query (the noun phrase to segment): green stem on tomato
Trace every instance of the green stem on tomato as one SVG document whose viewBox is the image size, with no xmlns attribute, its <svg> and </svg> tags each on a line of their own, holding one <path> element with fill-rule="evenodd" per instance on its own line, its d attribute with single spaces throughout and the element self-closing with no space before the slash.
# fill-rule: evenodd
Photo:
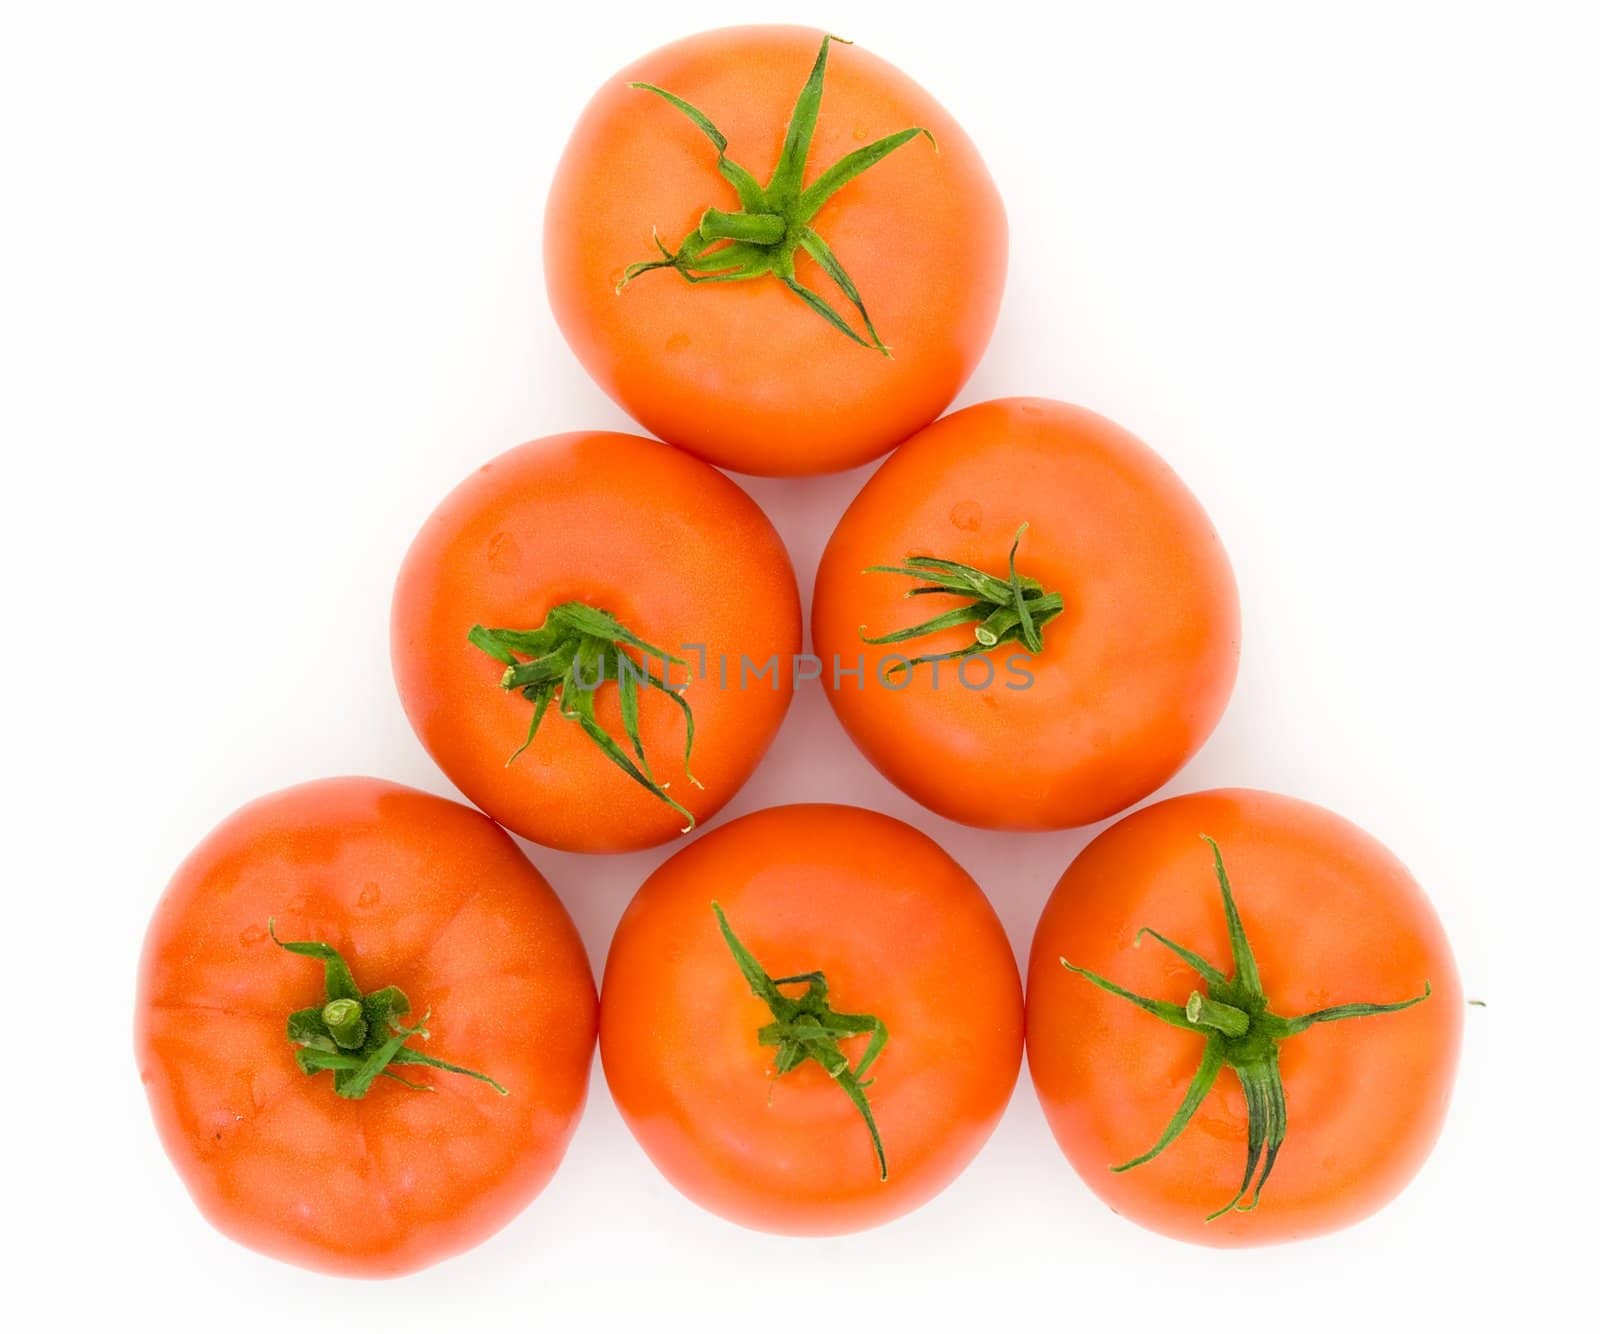
<svg viewBox="0 0 1600 1334">
<path fill-rule="evenodd" d="M 322 1019 L 336 1045 L 344 1049 L 359 1049 L 364 1045 L 368 1032 L 368 1025 L 359 999 L 341 997 L 329 1001 L 322 1010 Z"/>
<path fill-rule="evenodd" d="M 1185 1015 L 1190 1022 L 1199 1026 L 1211 1028 L 1229 1037 L 1240 1037 L 1249 1031 L 1250 1017 L 1247 1012 L 1208 996 L 1197 990 L 1192 992 L 1185 1007 Z"/>
<path fill-rule="evenodd" d="M 865 625 L 858 629 L 864 643 L 878 646 L 905 643 L 963 625 L 973 624 L 973 642 L 959 650 L 919 655 L 895 663 L 890 671 L 908 671 L 924 663 L 958 659 L 990 651 L 1007 644 L 1015 644 L 1031 655 L 1043 651 L 1043 628 L 1062 613 L 1065 603 L 1060 593 L 1045 590 L 1039 581 L 1017 573 L 1017 550 L 1029 526 L 1024 522 L 1016 531 L 1009 554 L 1007 575 L 997 576 L 971 566 L 932 556 L 912 555 L 900 566 L 871 566 L 862 572 L 900 575 L 918 581 L 904 596 L 951 596 L 965 603 L 909 628 L 877 636 L 867 636 Z"/>
<path fill-rule="evenodd" d="M 861 346 L 891 355 L 874 327 L 859 291 L 825 241 L 810 225 L 817 212 L 839 190 L 906 143 L 922 135 L 933 143 L 933 134 L 919 126 L 901 130 L 845 155 L 805 186 L 803 180 L 818 117 L 830 42 L 844 40 L 825 35 L 809 76 L 795 104 L 777 166 L 764 187 L 751 172 L 727 157 L 727 139 L 703 112 L 671 92 L 648 83 L 634 82 L 629 87 L 657 95 L 686 116 L 717 149 L 717 170 L 733 188 L 741 205 L 739 210 L 706 209 L 697 228 L 672 251 L 653 234 L 659 257 L 629 265 L 617 287 L 619 294 L 632 280 L 649 271 L 672 268 L 690 283 L 745 281 L 771 276 L 782 282 L 825 321 Z M 820 267 L 858 314 L 864 333 L 857 331 L 826 299 L 801 283 L 795 269 L 796 252 L 804 250 Z"/>
<path fill-rule="evenodd" d="M 609 761 L 685 819 L 684 833 L 695 826 L 694 814 L 667 793 L 668 783 L 657 781 L 646 757 L 639 729 L 640 689 L 652 689 L 666 696 L 682 711 L 685 727 L 683 774 L 694 787 L 702 787 L 689 768 L 695 735 L 693 712 L 681 692 L 687 687 L 668 683 L 669 664 L 688 666 L 685 660 L 641 640 L 606 611 L 573 600 L 553 607 L 539 629 L 525 630 L 472 626 L 467 640 L 506 667 L 499 684 L 503 690 L 517 691 L 534 706 L 527 735 L 506 761 L 508 767 L 531 745 L 552 701 L 562 717 L 577 724 Z M 595 694 L 608 679 L 618 687 L 623 730 L 633 752 L 632 756 L 596 721 Z M 660 664 L 659 674 L 650 668 L 651 658 Z"/>
<path fill-rule="evenodd" d="M 363 995 L 342 955 L 330 945 L 317 941 L 283 941 L 276 936 L 274 919 L 267 922 L 270 938 L 287 952 L 320 960 L 324 966 L 324 1002 L 289 1014 L 286 1035 L 297 1046 L 296 1061 L 303 1074 L 333 1073 L 333 1091 L 342 1098 L 361 1099 L 381 1076 L 417 1091 L 431 1091 L 431 1087 L 403 1079 L 390 1066 L 424 1066 L 465 1075 L 490 1085 L 502 1097 L 509 1091 L 485 1074 L 440 1060 L 407 1045 L 412 1036 L 427 1039 L 427 1014 L 415 1025 L 407 1026 L 400 1021 L 412 1009 L 405 993 L 393 985 Z"/>
<path fill-rule="evenodd" d="M 887 1181 L 888 1171 L 884 1148 L 866 1092 L 871 1082 L 863 1077 L 884 1049 L 889 1035 L 883 1021 L 873 1015 L 839 1013 L 831 1007 L 825 974 L 819 971 L 774 980 L 734 934 L 720 905 L 711 904 L 722 936 L 753 994 L 768 1006 L 774 1021 L 758 1029 L 758 1042 L 776 1049 L 775 1070 L 779 1078 L 809 1060 L 818 1063 L 847 1095 L 868 1128 L 881 1179 Z M 859 1062 L 853 1067 L 838 1045 L 842 1038 L 871 1034 Z M 780 987 L 805 983 L 807 989 L 801 997 L 785 996 Z"/>
<path fill-rule="evenodd" d="M 1207 991 L 1194 990 L 1184 1006 L 1139 995 L 1063 958 L 1060 964 L 1107 992 L 1140 1007 L 1162 1021 L 1205 1038 L 1200 1064 L 1183 1101 L 1155 1145 L 1140 1156 L 1110 1168 L 1116 1173 L 1132 1169 L 1157 1157 L 1188 1124 L 1224 1067 L 1233 1071 L 1245 1094 L 1247 1112 L 1246 1157 L 1241 1185 L 1231 1200 L 1208 1216 L 1207 1222 L 1234 1211 L 1247 1212 L 1256 1207 L 1287 1135 L 1286 1102 L 1277 1060 L 1280 1043 L 1316 1024 L 1397 1012 L 1421 1003 L 1432 994 L 1426 980 L 1421 994 L 1398 1002 L 1344 1004 L 1298 1016 L 1282 1016 L 1271 1012 L 1217 842 L 1205 836 L 1212 851 L 1214 873 L 1220 887 L 1232 955 L 1232 972 L 1224 973 L 1202 957 L 1148 928 L 1141 929 L 1193 968 L 1206 984 Z"/>
</svg>

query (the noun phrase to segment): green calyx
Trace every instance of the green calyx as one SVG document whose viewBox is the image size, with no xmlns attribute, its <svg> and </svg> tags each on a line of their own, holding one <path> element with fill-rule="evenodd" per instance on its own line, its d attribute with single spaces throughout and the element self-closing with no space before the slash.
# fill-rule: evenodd
<svg viewBox="0 0 1600 1334">
<path fill-rule="evenodd" d="M 825 975 L 819 971 L 774 980 L 754 957 L 735 936 L 720 905 L 711 904 L 723 936 L 753 994 L 769 1007 L 774 1020 L 757 1031 L 759 1043 L 776 1049 L 775 1071 L 780 1078 L 810 1059 L 817 1062 L 844 1091 L 863 1118 L 869 1132 L 881 1180 L 887 1180 L 888 1173 L 884 1148 L 865 1092 L 872 1082 L 863 1078 L 888 1041 L 887 1027 L 873 1015 L 839 1013 L 831 1008 Z M 838 1045 L 843 1038 L 871 1034 L 860 1061 L 853 1067 Z M 796 998 L 783 995 L 782 986 L 806 984 L 806 993 Z"/>
<path fill-rule="evenodd" d="M 606 612 L 572 600 L 554 607 L 537 630 L 498 629 L 475 625 L 468 633 L 469 642 L 506 666 L 499 684 L 503 690 L 520 692 L 534 707 L 527 736 L 506 761 L 508 767 L 531 745 L 551 703 L 559 697 L 558 711 L 564 719 L 575 722 L 614 765 L 685 818 L 684 833 L 694 827 L 694 815 L 666 792 L 669 783 L 656 781 L 638 732 L 640 690 L 653 689 L 668 697 L 681 711 L 685 721 L 684 776 L 696 787 L 702 786 L 689 769 L 694 737 L 694 716 L 679 687 L 667 682 L 668 664 L 687 666 L 685 660 L 645 642 Z M 623 730 L 633 752 L 632 757 L 595 719 L 595 695 L 607 680 L 617 683 Z M 650 668 L 650 658 L 661 664 L 659 673 Z"/>
<path fill-rule="evenodd" d="M 1247 1151 L 1242 1183 L 1232 1200 L 1206 1217 L 1208 1222 L 1233 1211 L 1248 1212 L 1257 1206 L 1286 1137 L 1286 1102 L 1277 1060 L 1280 1043 L 1319 1023 L 1398 1012 L 1423 1002 L 1432 992 L 1426 980 L 1421 995 L 1397 1002 L 1344 1004 L 1293 1017 L 1280 1016 L 1270 1011 L 1254 956 L 1237 909 L 1218 844 L 1207 836 L 1222 896 L 1233 961 L 1232 973 L 1225 974 L 1205 959 L 1148 927 L 1140 929 L 1136 941 L 1147 935 L 1180 958 L 1201 977 L 1207 990 L 1192 992 L 1185 1006 L 1141 996 L 1063 958 L 1060 964 L 1106 991 L 1134 1004 L 1164 1022 L 1206 1039 L 1199 1066 L 1177 1111 L 1152 1149 L 1109 1170 L 1120 1173 L 1153 1160 L 1179 1135 L 1201 1105 L 1223 1068 L 1233 1069 L 1245 1093 L 1247 1109 Z"/>
<path fill-rule="evenodd" d="M 502 1097 L 509 1092 L 489 1076 L 427 1055 L 407 1045 L 412 1037 L 427 1039 L 427 1013 L 416 1025 L 406 1026 L 400 1020 L 411 1011 L 409 1000 L 399 988 L 391 986 L 363 995 L 339 952 L 325 943 L 314 941 L 282 941 L 276 936 L 274 920 L 268 919 L 269 937 L 287 952 L 323 961 L 325 998 L 322 1004 L 291 1012 L 287 1022 L 287 1037 L 299 1047 L 295 1061 L 307 1076 L 332 1071 L 334 1092 L 342 1098 L 361 1099 L 381 1076 L 415 1091 L 432 1091 L 432 1086 L 413 1082 L 393 1072 L 394 1066 L 424 1066 L 467 1076 L 490 1085 Z"/>
<path fill-rule="evenodd" d="M 673 268 L 689 283 L 744 281 L 773 275 L 831 325 L 862 346 L 890 355 L 873 325 L 859 291 L 824 239 L 809 224 L 835 192 L 917 136 L 934 137 L 918 126 L 896 132 L 843 156 L 806 187 L 803 178 L 817 121 L 830 42 L 844 39 L 825 36 L 809 77 L 796 102 L 778 163 L 766 186 L 726 155 L 727 139 L 703 112 L 674 94 L 652 84 L 636 82 L 628 86 L 657 95 L 687 116 L 717 149 L 717 170 L 734 187 L 741 208 L 735 212 L 707 208 L 698 226 L 672 251 L 652 233 L 660 257 L 631 265 L 624 273 L 617 292 L 644 272 Z M 865 330 L 865 337 L 821 296 L 803 285 L 795 274 L 796 251 L 808 253 L 855 309 Z"/>
<path fill-rule="evenodd" d="M 872 645 L 896 645 L 970 623 L 975 626 L 973 643 L 958 650 L 917 656 L 896 664 L 892 670 L 908 670 L 924 663 L 963 658 L 1015 643 L 1031 655 L 1043 650 L 1042 628 L 1062 613 L 1064 602 L 1060 593 L 1045 590 L 1038 581 L 1018 574 L 1016 556 L 1027 522 L 1017 530 L 1010 551 L 1007 575 L 996 576 L 966 565 L 930 556 L 909 556 L 902 566 L 870 566 L 863 573 L 886 573 L 904 576 L 918 581 L 904 596 L 950 596 L 967 603 L 907 629 L 869 638 L 865 626 L 859 627 L 863 642 Z"/>
</svg>

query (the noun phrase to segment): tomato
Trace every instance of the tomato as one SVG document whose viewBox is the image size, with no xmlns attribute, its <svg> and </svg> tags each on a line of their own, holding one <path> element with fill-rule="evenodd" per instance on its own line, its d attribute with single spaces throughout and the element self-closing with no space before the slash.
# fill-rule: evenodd
<svg viewBox="0 0 1600 1334">
<path fill-rule="evenodd" d="M 966 381 L 986 347 L 997 316 L 1007 255 L 1002 203 L 971 141 L 928 94 L 884 61 L 810 29 L 742 26 L 700 34 L 647 55 L 611 80 L 584 110 L 557 169 L 545 220 L 544 265 L 552 309 L 573 351 L 602 388 L 652 433 L 725 468 L 768 475 L 814 474 L 852 467 L 885 452 L 939 414 Z"/>
<path fill-rule="evenodd" d="M 987 402 L 950 415 L 911 439 L 878 470 L 847 510 L 827 545 L 816 579 L 812 627 L 824 685 L 846 731 L 881 772 L 913 797 L 946 818 L 990 828 L 1051 829 L 1096 822 L 1141 799 L 1173 775 L 1211 733 L 1232 690 L 1240 650 L 1237 594 L 1226 556 L 1204 512 L 1168 466 L 1129 433 L 1085 410 L 1039 398 Z"/>
<path fill-rule="evenodd" d="M 379 780 L 343 777 L 290 788 L 247 805 L 214 830 L 181 866 L 154 913 L 140 967 L 136 1044 L 139 1066 L 162 1142 L 204 1215 L 231 1238 L 281 1260 L 332 1273 L 379 1277 L 410 1272 L 470 1247 L 497 1231 L 539 1193 L 559 1165 L 584 1103 L 596 1029 L 596 995 L 583 947 L 560 901 L 503 830 L 459 804 Z"/>
<path fill-rule="evenodd" d="M 1170 1236 L 1217 1246 L 1243 1246 L 1305 1238 L 1353 1223 L 1384 1205 L 1414 1176 L 1438 1135 L 1449 1101 L 1461 1036 L 1462 998 L 1453 955 L 1427 898 L 1396 857 L 1352 824 L 1315 805 L 1260 791 L 1221 790 L 1168 799 L 1125 818 L 1095 839 L 1060 879 L 1037 926 L 1029 971 L 1028 1052 L 1030 1069 L 1052 1130 L 1073 1166 L 1116 1213 Z M 1229 930 L 1229 883 L 1239 929 Z"/>
<path fill-rule="evenodd" d="M 760 811 L 712 832 L 675 854 L 647 880 L 622 917 L 605 966 L 600 1051 L 615 1104 L 648 1155 L 675 1186 L 697 1204 L 746 1226 L 778 1233 L 831 1235 L 877 1225 L 915 1208 L 951 1182 L 985 1142 L 1009 1099 L 1021 1057 L 1022 1009 L 1016 965 L 1001 926 L 978 886 L 941 848 L 919 832 L 882 814 L 836 805 L 796 805 Z"/>
<path fill-rule="evenodd" d="M 624 434 L 589 432 L 547 438 L 516 448 L 475 472 L 430 517 L 404 560 L 392 607 L 392 657 L 403 706 L 424 747 L 461 791 L 500 823 L 534 841 L 571 851 L 619 851 L 660 844 L 718 810 L 752 773 L 788 709 L 800 636 L 799 599 L 787 554 L 768 520 L 743 491 L 716 470 L 660 443 Z"/>
</svg>

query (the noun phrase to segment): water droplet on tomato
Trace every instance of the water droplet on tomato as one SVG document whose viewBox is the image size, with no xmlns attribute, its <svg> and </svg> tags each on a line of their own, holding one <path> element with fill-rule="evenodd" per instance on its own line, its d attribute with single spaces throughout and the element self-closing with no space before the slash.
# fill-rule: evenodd
<svg viewBox="0 0 1600 1334">
<path fill-rule="evenodd" d="M 239 935 L 240 944 L 248 947 L 258 944 L 267 939 L 268 935 L 266 927 L 258 924 L 247 927 Z"/>
<path fill-rule="evenodd" d="M 358 906 L 362 908 L 372 908 L 378 905 L 381 897 L 381 891 L 376 882 L 368 882 L 362 889 L 358 897 Z"/>
</svg>

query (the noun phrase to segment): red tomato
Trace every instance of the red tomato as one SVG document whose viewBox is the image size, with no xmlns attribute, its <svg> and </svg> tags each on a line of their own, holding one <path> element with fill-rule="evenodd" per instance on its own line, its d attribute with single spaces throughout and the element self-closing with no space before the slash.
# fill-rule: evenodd
<svg viewBox="0 0 1600 1334">
<path fill-rule="evenodd" d="M 135 1051 L 162 1143 L 205 1216 L 232 1239 L 279 1259 L 340 1275 L 387 1276 L 416 1270 L 478 1243 L 502 1227 L 539 1193 L 559 1165 L 584 1103 L 596 1029 L 596 993 L 583 947 L 560 901 L 503 830 L 461 805 L 376 779 L 345 778 L 309 783 L 260 799 L 229 817 L 187 858 L 160 902 L 146 938 L 139 983 Z M 332 962 L 283 949 L 277 942 L 316 942 L 338 955 L 361 997 L 338 1007 L 344 1041 L 331 1041 Z M 359 1069 L 386 1041 L 395 1049 L 381 1078 Z M 432 1085 L 433 1093 L 406 1088 L 399 1079 Z"/>
<path fill-rule="evenodd" d="M 881 772 L 914 798 L 947 818 L 990 828 L 1051 829 L 1099 821 L 1143 798 L 1172 776 L 1207 738 L 1223 711 L 1236 676 L 1239 648 L 1238 598 L 1227 558 L 1206 514 L 1168 466 L 1130 434 L 1087 410 L 1039 398 L 982 403 L 946 417 L 907 442 L 875 473 L 842 517 L 825 551 L 816 578 L 811 630 L 830 699 L 848 733 Z M 1017 600 L 1027 607 L 1038 647 L 1029 647 Z"/>
<path fill-rule="evenodd" d="M 1170 1236 L 1216 1246 L 1256 1245 L 1308 1237 L 1354 1223 L 1389 1202 L 1417 1172 L 1440 1131 L 1456 1070 L 1463 1002 L 1453 956 L 1432 907 L 1405 868 L 1370 836 L 1324 809 L 1268 792 L 1224 790 L 1173 798 L 1128 816 L 1095 839 L 1062 876 L 1037 927 L 1029 973 L 1028 1048 L 1030 1069 L 1055 1137 L 1079 1173 L 1116 1213 Z M 1237 905 L 1239 940 L 1230 931 L 1222 875 Z"/>
<path fill-rule="evenodd" d="M 726 468 L 769 475 L 813 474 L 856 466 L 894 446 L 942 412 L 974 369 L 994 327 L 1004 278 L 1008 234 L 1001 202 L 974 145 L 935 100 L 890 64 L 802 27 L 740 27 L 699 34 L 649 54 L 608 82 L 584 110 L 557 170 L 545 218 L 545 272 L 552 309 L 579 360 L 605 391 L 654 434 Z"/>
<path fill-rule="evenodd" d="M 1022 1011 L 1014 959 L 1000 924 L 976 883 L 930 839 L 890 817 L 841 805 L 796 805 L 754 813 L 712 832 L 674 855 L 646 881 L 618 924 L 602 987 L 602 1058 L 615 1102 L 648 1155 L 675 1186 L 701 1206 L 749 1227 L 780 1233 L 833 1234 L 877 1225 L 919 1206 L 948 1184 L 978 1152 L 1007 1104 L 1020 1063 Z"/>
<path fill-rule="evenodd" d="M 657 845 L 717 811 L 750 776 L 788 710 L 801 631 L 798 593 L 786 552 L 767 518 L 743 491 L 716 470 L 658 442 L 616 433 L 586 431 L 528 443 L 483 466 L 444 500 L 415 540 L 399 575 L 392 613 L 392 661 L 405 712 L 429 753 L 461 791 L 500 823 L 535 842 L 574 851 L 621 851 Z M 519 671 L 530 684 L 506 688 Z"/>
</svg>

